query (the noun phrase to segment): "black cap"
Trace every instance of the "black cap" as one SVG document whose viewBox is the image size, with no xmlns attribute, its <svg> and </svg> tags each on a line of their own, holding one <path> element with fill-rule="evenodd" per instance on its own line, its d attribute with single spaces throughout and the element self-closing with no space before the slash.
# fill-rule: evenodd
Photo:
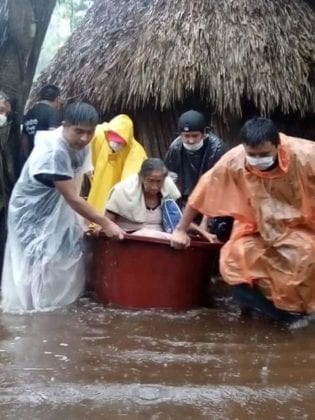
<svg viewBox="0 0 315 420">
<path fill-rule="evenodd" d="M 206 120 L 203 114 L 194 110 L 189 110 L 181 115 L 178 122 L 179 130 L 181 132 L 201 131 L 203 132 L 206 127 Z"/>
</svg>

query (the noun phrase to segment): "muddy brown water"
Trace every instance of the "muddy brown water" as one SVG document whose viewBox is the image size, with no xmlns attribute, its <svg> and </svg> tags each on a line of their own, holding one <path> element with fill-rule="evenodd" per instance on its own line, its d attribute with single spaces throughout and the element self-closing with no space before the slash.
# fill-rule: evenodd
<svg viewBox="0 0 315 420">
<path fill-rule="evenodd" d="M 130 311 L 107 308 L 86 297 L 70 308 L 49 313 L 22 315 L 11 315 L 0 313 L 0 418 L 25 420 L 86 419 L 145 419 L 156 420 L 181 419 L 315 419 L 315 322 L 302 329 L 284 330 L 272 325 L 264 319 L 241 319 L 235 307 L 216 309 L 202 309 L 176 313 L 161 311 Z"/>
</svg>

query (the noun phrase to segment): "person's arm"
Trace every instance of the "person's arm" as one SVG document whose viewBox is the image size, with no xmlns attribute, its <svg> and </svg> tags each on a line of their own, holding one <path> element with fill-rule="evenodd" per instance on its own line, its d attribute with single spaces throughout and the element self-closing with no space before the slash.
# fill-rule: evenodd
<svg viewBox="0 0 315 420">
<path fill-rule="evenodd" d="M 53 108 L 52 107 L 49 111 L 47 122 L 48 128 L 48 130 L 53 130 L 59 127 L 61 122 L 60 119 L 60 112 L 57 110 Z"/>
<path fill-rule="evenodd" d="M 104 216 L 99 213 L 81 197 L 77 194 L 75 182 L 72 178 L 71 180 L 59 181 L 54 181 L 54 185 L 59 192 L 64 198 L 71 208 L 83 217 L 101 226 L 108 237 L 112 237 L 120 239 L 124 239 L 124 231 L 112 221 L 108 217 Z"/>
<path fill-rule="evenodd" d="M 204 215 L 203 215 L 202 219 L 200 223 L 199 227 L 204 230 L 207 230 L 208 226 L 209 217 Z"/>
<path fill-rule="evenodd" d="M 198 234 L 202 236 L 211 243 L 220 243 L 220 242 L 215 234 L 212 234 L 207 231 L 207 229 L 203 229 L 203 228 L 194 223 L 191 223 L 189 229 L 189 230 L 197 232 Z"/>
<path fill-rule="evenodd" d="M 116 223 L 118 218 L 118 215 L 113 213 L 114 212 L 106 211 L 105 214 L 106 217 L 110 220 Z"/>
<path fill-rule="evenodd" d="M 176 155 L 176 149 L 175 152 L 171 144 L 164 158 L 164 163 L 167 168 L 170 172 L 175 173 L 177 174 Z"/>
<path fill-rule="evenodd" d="M 165 165 L 169 171 L 168 174 L 170 177 L 172 179 L 179 189 L 181 189 L 180 185 L 181 181 L 179 178 L 181 155 L 180 148 L 176 147 L 173 142 L 169 147 L 169 148 L 165 156 L 164 161 Z M 175 142 L 177 141 L 176 139 Z"/>
<path fill-rule="evenodd" d="M 218 142 L 214 158 L 214 164 L 218 161 L 219 161 L 222 156 L 227 152 L 226 147 L 224 143 L 221 139 L 217 137 L 217 142 Z"/>
<path fill-rule="evenodd" d="M 188 235 L 187 236 L 187 231 L 191 223 L 198 213 L 198 211 L 193 208 L 187 203 L 186 207 L 185 207 L 183 215 L 179 223 L 173 233 L 171 239 L 171 245 L 176 248 L 180 249 L 181 248 L 187 248 L 190 244 L 190 239 Z"/>
<path fill-rule="evenodd" d="M 30 144 L 28 136 L 25 132 L 22 132 L 21 137 L 21 149 L 22 159 L 25 160 L 27 159 L 30 153 Z"/>
</svg>

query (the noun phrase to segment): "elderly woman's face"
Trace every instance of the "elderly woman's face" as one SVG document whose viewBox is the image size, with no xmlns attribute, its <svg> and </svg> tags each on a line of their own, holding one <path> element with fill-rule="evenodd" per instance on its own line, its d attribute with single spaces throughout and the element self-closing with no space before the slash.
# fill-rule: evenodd
<svg viewBox="0 0 315 420">
<path fill-rule="evenodd" d="M 143 188 L 145 193 L 149 195 L 156 195 L 161 192 L 161 190 L 163 186 L 166 175 L 167 174 L 163 171 L 154 171 L 144 177 L 142 177 L 142 182 Z"/>
</svg>

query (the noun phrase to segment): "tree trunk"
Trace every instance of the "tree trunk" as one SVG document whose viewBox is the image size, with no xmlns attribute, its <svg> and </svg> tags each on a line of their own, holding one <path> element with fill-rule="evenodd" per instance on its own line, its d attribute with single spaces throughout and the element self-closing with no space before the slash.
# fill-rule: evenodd
<svg viewBox="0 0 315 420">
<path fill-rule="evenodd" d="M 9 141 L 14 159 L 16 175 L 18 174 L 19 160 L 19 133 L 22 116 L 25 103 L 30 90 L 41 48 L 53 10 L 57 0 L 4 0 L 0 12 L 0 21 L 2 28 L 0 36 L 0 88 L 12 98 L 14 111 Z"/>
<path fill-rule="evenodd" d="M 7 179 L 2 179 L 2 184 L 6 190 L 13 184 L 19 174 L 20 168 L 20 126 L 22 119 L 24 106 L 31 87 L 32 82 L 41 48 L 51 16 L 57 0 L 0 0 L 0 90 L 4 91 L 11 98 L 13 107 L 12 118 L 7 138 L 0 141 L 7 146 L 5 155 L 1 152 L 0 160 L 4 165 L 13 167 L 13 172 L 6 176 Z M 0 213 L 0 226 L 1 230 L 0 245 L 0 275 L 1 273 L 1 256 L 4 245 L 4 234 L 3 229 L 7 202 L 4 208 L 3 206 Z M 0 187 L 0 196 L 7 196 L 7 191 L 3 191 Z"/>
<path fill-rule="evenodd" d="M 6 16 L 5 20 L 0 18 L 0 22 L 6 24 L 6 32 L 2 39 L 2 44 L 0 39 L 0 51 L 1 55 L 0 68 L 0 86 L 9 95 L 14 98 L 19 97 L 21 101 L 20 105 L 24 105 L 31 86 L 41 48 L 53 10 L 57 0 L 4 0 L 4 10 L 0 10 Z"/>
</svg>

